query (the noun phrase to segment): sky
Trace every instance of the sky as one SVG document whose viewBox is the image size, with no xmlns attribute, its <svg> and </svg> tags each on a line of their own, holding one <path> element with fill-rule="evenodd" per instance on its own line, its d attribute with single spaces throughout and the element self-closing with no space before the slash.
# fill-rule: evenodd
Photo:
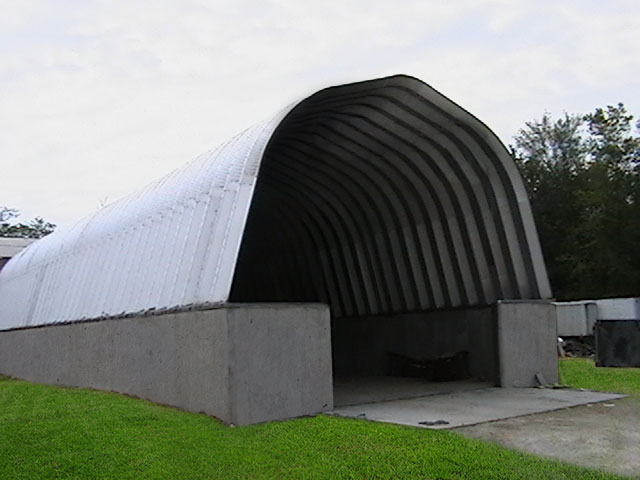
<svg viewBox="0 0 640 480">
<path fill-rule="evenodd" d="M 0 0 L 0 205 L 20 209 L 23 221 L 38 215 L 63 227 L 138 189 L 301 98 L 327 86 L 401 73 L 418 77 L 481 119 L 508 145 L 525 122 L 545 114 L 588 113 L 596 108 L 623 101 L 631 113 L 640 116 L 640 2 L 636 0 L 437 0 L 327 0 L 311 2 L 303 0 Z"/>
</svg>

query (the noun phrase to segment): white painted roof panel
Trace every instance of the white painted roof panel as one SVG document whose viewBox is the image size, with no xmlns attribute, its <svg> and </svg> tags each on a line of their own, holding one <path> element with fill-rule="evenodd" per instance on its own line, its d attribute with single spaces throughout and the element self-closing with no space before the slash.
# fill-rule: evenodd
<svg viewBox="0 0 640 480">
<path fill-rule="evenodd" d="M 551 293 L 524 186 L 506 149 L 483 123 L 421 81 L 403 75 L 325 89 L 292 106 L 135 193 L 98 211 L 66 230 L 58 230 L 18 254 L 0 273 L 0 330 L 235 301 L 319 301 L 329 303 L 334 317 L 383 314 L 488 304 L 500 299 L 549 298 Z"/>
</svg>

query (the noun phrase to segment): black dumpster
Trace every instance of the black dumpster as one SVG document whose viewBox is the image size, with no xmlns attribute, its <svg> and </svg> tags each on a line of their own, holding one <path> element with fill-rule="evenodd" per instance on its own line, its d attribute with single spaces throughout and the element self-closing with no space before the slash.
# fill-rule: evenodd
<svg viewBox="0 0 640 480">
<path fill-rule="evenodd" d="M 596 349 L 596 366 L 607 367 L 640 367 L 640 319 L 635 319 L 631 320 L 597 320 L 595 327 Z"/>
</svg>

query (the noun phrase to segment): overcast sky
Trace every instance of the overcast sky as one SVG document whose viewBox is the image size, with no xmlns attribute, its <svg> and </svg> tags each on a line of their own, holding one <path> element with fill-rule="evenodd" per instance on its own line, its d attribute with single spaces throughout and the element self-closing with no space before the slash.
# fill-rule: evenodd
<svg viewBox="0 0 640 480">
<path fill-rule="evenodd" d="M 585 113 L 622 100 L 633 114 L 640 114 L 639 80 L 640 76 L 640 2 L 636 0 L 517 1 L 513 0 L 382 1 L 372 0 L 156 0 L 147 2 L 131 0 L 0 0 L 0 204 L 22 210 L 24 220 L 37 215 L 64 226 L 165 174 L 245 128 L 268 117 L 285 106 L 325 86 L 400 73 L 417 76 L 480 118 L 507 144 L 525 121 L 550 113 Z"/>
</svg>

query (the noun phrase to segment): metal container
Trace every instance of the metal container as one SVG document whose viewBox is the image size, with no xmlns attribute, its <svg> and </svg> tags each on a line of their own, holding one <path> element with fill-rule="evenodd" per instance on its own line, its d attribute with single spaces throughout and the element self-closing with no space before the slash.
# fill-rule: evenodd
<svg viewBox="0 0 640 480">
<path fill-rule="evenodd" d="M 605 367 L 640 367 L 640 319 L 630 319 L 628 320 L 598 320 L 595 327 L 596 341 L 596 366 Z"/>
<path fill-rule="evenodd" d="M 557 332 L 560 337 L 590 336 L 594 334 L 594 325 L 596 321 L 598 309 L 596 303 L 592 301 L 576 301 L 572 302 L 555 302 L 557 321 Z"/>
</svg>

